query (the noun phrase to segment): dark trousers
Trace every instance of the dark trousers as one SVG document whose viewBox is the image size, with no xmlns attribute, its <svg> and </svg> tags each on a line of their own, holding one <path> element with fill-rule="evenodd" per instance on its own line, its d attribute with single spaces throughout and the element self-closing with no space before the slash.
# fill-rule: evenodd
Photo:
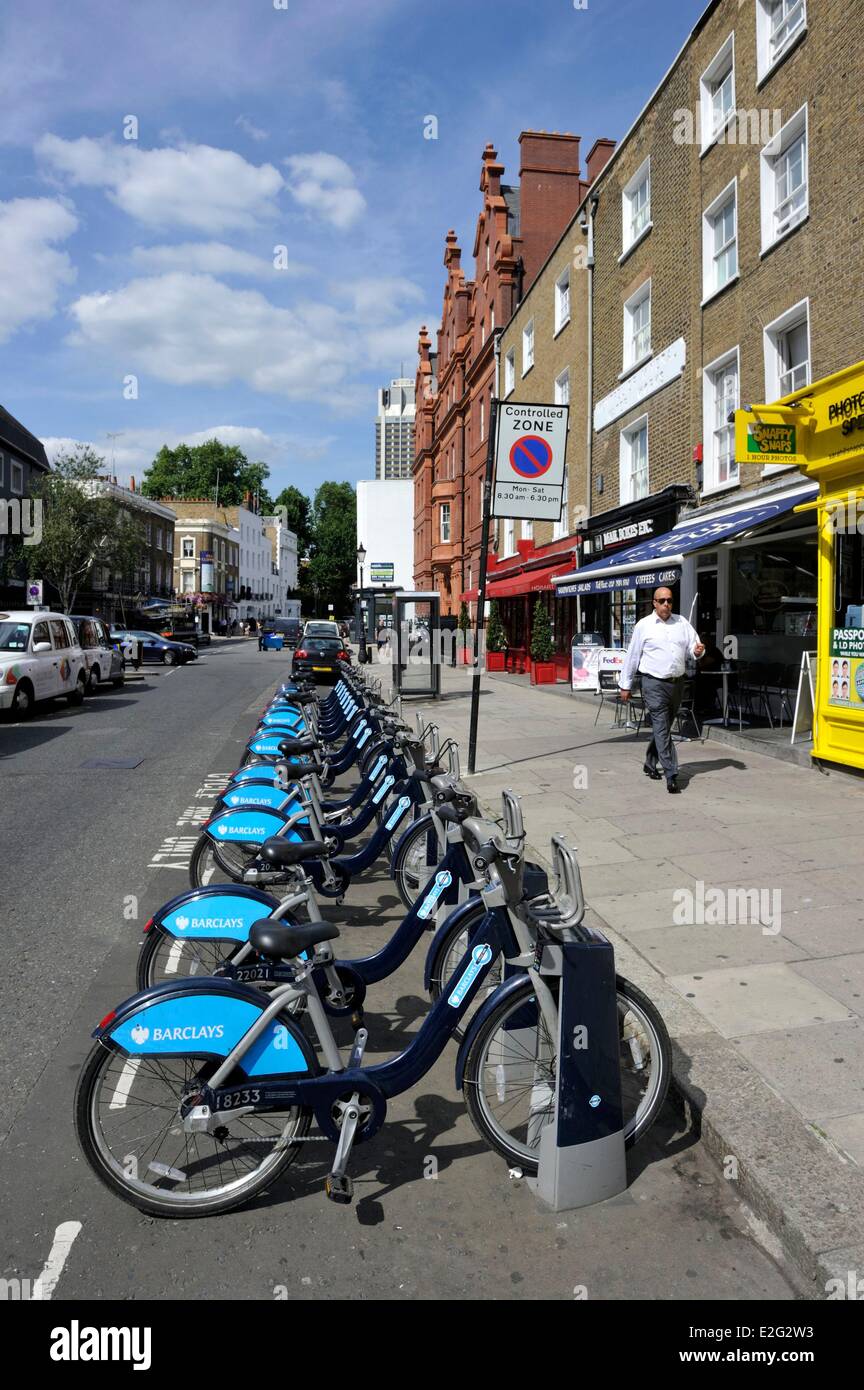
<svg viewBox="0 0 864 1390">
<path fill-rule="evenodd" d="M 683 695 L 684 677 L 665 681 L 643 673 L 641 677 L 641 686 L 645 708 L 652 727 L 652 738 L 646 753 L 645 762 L 647 766 L 656 766 L 658 760 L 668 781 L 678 774 L 677 750 L 672 739 L 672 727 Z"/>
</svg>

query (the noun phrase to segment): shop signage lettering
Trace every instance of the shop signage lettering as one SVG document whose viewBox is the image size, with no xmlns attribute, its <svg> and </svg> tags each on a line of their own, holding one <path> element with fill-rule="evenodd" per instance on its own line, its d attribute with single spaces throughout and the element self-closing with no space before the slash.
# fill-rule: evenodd
<svg viewBox="0 0 864 1390">
<path fill-rule="evenodd" d="M 828 404 L 828 424 L 836 424 L 838 420 L 843 420 L 842 433 L 847 434 L 855 427 L 855 423 L 849 421 L 847 417 L 851 416 L 856 412 L 864 412 L 864 390 Z M 859 420 L 863 417 L 859 414 L 854 417 Z M 860 423 L 857 428 L 864 428 Z"/>
<path fill-rule="evenodd" d="M 864 628 L 834 628 L 831 632 L 831 657 L 827 664 L 828 700 L 829 705 L 864 710 Z"/>
<path fill-rule="evenodd" d="M 748 424 L 747 431 L 747 453 L 760 455 L 771 454 L 788 456 L 796 454 L 796 426 L 760 423 Z"/>
<path fill-rule="evenodd" d="M 602 534 L 602 545 L 605 549 L 640 537 L 653 535 L 653 522 L 650 518 L 639 522 L 615 528 Z"/>
</svg>

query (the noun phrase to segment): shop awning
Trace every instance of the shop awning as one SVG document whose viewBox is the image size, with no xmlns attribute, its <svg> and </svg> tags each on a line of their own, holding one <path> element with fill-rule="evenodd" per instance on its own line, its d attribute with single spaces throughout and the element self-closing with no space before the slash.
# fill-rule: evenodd
<svg viewBox="0 0 864 1390">
<path fill-rule="evenodd" d="M 714 546 L 752 529 L 770 523 L 816 493 L 819 485 L 805 482 L 800 487 L 772 496 L 764 495 L 700 517 L 696 515 L 681 521 L 669 532 L 621 551 L 612 557 L 556 577 L 553 581 L 558 597 L 597 593 L 675 583 L 680 576 L 680 568 L 687 554 Z"/>
<path fill-rule="evenodd" d="M 553 589 L 552 577 L 564 574 L 569 570 L 569 564 L 562 565 L 560 560 L 555 564 L 490 581 L 488 588 L 489 599 L 496 599 L 521 596 Z"/>
</svg>

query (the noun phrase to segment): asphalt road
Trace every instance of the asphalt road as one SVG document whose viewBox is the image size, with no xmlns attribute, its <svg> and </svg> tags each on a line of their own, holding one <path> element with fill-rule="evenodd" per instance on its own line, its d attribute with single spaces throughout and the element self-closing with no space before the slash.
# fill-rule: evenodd
<svg viewBox="0 0 864 1390">
<path fill-rule="evenodd" d="M 796 1298 L 796 1290 L 755 1239 L 735 1192 L 671 1110 L 631 1157 L 629 1190 L 601 1206 L 558 1215 L 540 1208 L 524 1182 L 514 1181 L 473 1129 L 453 1081 L 454 1050 L 448 1050 L 416 1090 L 394 1100 L 383 1131 L 354 1154 L 355 1203 L 350 1209 L 329 1204 L 322 1191 L 330 1147 L 311 1143 L 280 1185 L 239 1213 L 203 1221 L 158 1221 L 119 1201 L 98 1183 L 79 1154 L 72 1126 L 72 1096 L 91 1030 L 107 1010 L 131 992 L 142 924 L 156 907 L 187 885 L 185 865 L 199 818 L 211 808 L 216 780 L 233 769 L 265 697 L 288 670 L 285 658 L 241 642 L 214 646 L 190 667 L 151 674 L 117 694 L 107 689 L 78 710 L 41 710 L 29 725 L 0 727 L 3 785 L 2 918 L 7 967 L 0 980 L 0 1084 L 5 1101 L 0 1120 L 0 1197 L 3 1277 L 35 1280 L 50 1262 L 55 1299 L 530 1299 L 617 1298 L 759 1300 Z M 425 1009 L 421 951 L 394 976 L 374 988 L 367 1003 L 370 1061 L 401 1050 L 421 1023 Z M 343 910 L 342 955 L 367 954 L 386 942 L 399 918 L 393 884 L 381 869 L 353 887 Z M 94 759 L 135 759 L 135 768 L 85 768 Z"/>
</svg>

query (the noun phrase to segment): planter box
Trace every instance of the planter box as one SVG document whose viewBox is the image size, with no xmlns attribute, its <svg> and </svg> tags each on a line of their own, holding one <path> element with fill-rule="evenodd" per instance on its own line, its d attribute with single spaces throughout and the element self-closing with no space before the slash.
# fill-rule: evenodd
<svg viewBox="0 0 864 1390">
<path fill-rule="evenodd" d="M 542 662 L 530 661 L 530 681 L 532 685 L 547 684 L 554 684 L 556 680 L 556 669 L 554 661 Z"/>
<path fill-rule="evenodd" d="M 486 663 L 488 671 L 496 671 L 505 672 L 506 655 L 503 651 L 497 652 L 488 651 L 486 655 Z"/>
</svg>

